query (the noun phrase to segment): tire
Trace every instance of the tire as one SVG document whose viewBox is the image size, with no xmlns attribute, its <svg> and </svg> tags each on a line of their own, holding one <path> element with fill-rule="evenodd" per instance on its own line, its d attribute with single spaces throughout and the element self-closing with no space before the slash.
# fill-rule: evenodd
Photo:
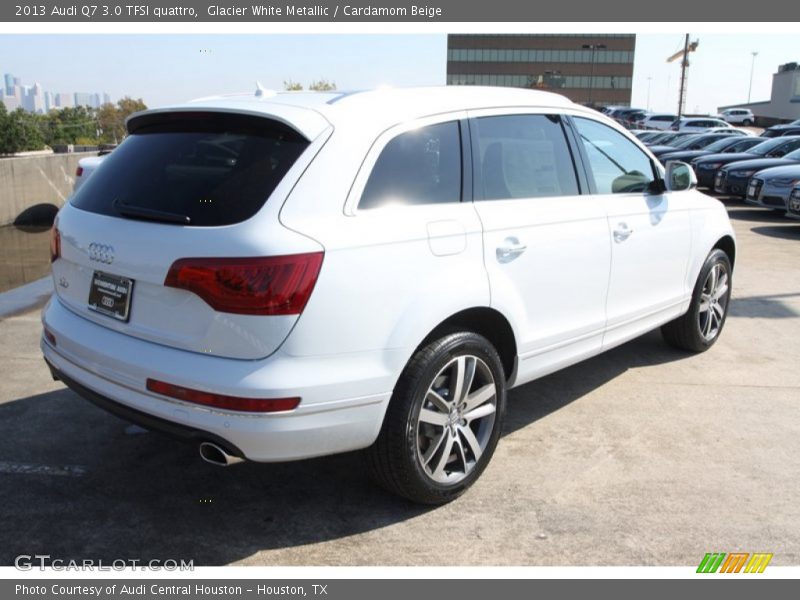
<svg viewBox="0 0 800 600">
<path fill-rule="evenodd" d="M 749 119 L 744 119 L 743 122 L 743 126 L 747 127 L 752 125 L 752 121 Z"/>
<path fill-rule="evenodd" d="M 718 341 L 727 317 L 730 301 L 732 277 L 732 270 L 729 258 L 725 252 L 716 248 L 708 256 L 701 270 L 694 289 L 689 309 L 684 315 L 665 325 L 661 329 L 662 335 L 666 342 L 677 348 L 697 353 L 706 351 Z"/>
<path fill-rule="evenodd" d="M 367 468 L 373 479 L 385 489 L 418 503 L 436 505 L 450 502 L 465 492 L 479 477 L 492 457 L 502 428 L 506 403 L 505 375 L 498 352 L 486 338 L 472 332 L 459 332 L 447 335 L 418 349 L 406 366 L 393 393 L 377 440 L 365 453 Z M 462 393 L 458 394 L 460 376 Z"/>
</svg>

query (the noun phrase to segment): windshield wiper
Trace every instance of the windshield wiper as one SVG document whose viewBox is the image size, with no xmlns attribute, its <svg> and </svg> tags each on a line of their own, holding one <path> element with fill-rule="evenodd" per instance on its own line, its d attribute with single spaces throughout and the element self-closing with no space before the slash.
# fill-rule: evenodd
<svg viewBox="0 0 800 600">
<path fill-rule="evenodd" d="M 120 215 L 135 218 L 159 222 L 172 223 L 185 225 L 189 225 L 191 221 L 189 216 L 160 210 L 124 204 L 118 200 L 114 200 L 112 206 Z"/>
</svg>

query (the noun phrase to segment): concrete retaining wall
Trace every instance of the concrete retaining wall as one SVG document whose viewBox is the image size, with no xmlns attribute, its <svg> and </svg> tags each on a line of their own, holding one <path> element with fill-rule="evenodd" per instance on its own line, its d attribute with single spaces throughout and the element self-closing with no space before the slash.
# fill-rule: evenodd
<svg viewBox="0 0 800 600">
<path fill-rule="evenodd" d="M 8 158 L 0 158 L 0 226 L 12 223 L 21 212 L 37 204 L 48 203 L 61 207 L 71 193 L 78 161 L 83 157 L 97 155 L 90 153 L 59 154 Z"/>
</svg>

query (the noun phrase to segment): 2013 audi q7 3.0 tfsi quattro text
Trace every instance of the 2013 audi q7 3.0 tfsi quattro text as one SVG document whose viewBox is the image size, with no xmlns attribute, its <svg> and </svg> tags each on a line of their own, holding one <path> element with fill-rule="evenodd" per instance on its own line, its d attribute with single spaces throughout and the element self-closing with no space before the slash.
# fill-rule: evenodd
<svg viewBox="0 0 800 600">
<path fill-rule="evenodd" d="M 727 316 L 735 251 L 734 235 L 722 204 L 696 191 L 693 170 L 682 162 L 658 163 L 645 147 L 612 120 L 551 93 L 497 88 L 453 87 L 345 93 L 272 93 L 216 98 L 134 114 L 128 121 L 129 136 L 60 211 L 51 237 L 55 294 L 44 310 L 42 349 L 53 374 L 87 399 L 125 418 L 197 443 L 207 462 L 284 461 L 363 449 L 370 472 L 384 487 L 421 503 L 442 503 L 457 497 L 477 479 L 492 456 L 502 428 L 507 390 L 601 352 L 659 326 L 670 344 L 693 351 L 705 351 L 717 341 Z"/>
</svg>

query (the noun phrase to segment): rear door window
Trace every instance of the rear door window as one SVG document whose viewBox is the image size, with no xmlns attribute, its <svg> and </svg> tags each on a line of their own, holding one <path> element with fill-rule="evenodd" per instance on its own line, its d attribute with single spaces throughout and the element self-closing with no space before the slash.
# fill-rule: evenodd
<svg viewBox="0 0 800 600">
<path fill-rule="evenodd" d="M 475 200 L 493 200 L 578 195 L 579 190 L 573 158 L 567 143 L 560 117 L 551 115 L 506 115 L 476 118 L 472 122 Z"/>
<path fill-rule="evenodd" d="M 400 134 L 388 142 L 379 156 L 367 181 L 358 206 L 359 210 L 379 208 L 387 206 L 433 204 L 461 202 L 462 169 L 460 126 L 457 120 L 419 128 Z"/>
<path fill-rule="evenodd" d="M 193 226 L 220 226 L 238 223 L 255 215 L 309 143 L 304 137 L 284 124 L 266 118 L 222 113 L 157 114 L 140 116 L 132 122 L 132 132 L 120 146 L 106 158 L 102 166 L 80 189 L 70 202 L 79 209 L 105 215 L 186 224 Z"/>
</svg>

